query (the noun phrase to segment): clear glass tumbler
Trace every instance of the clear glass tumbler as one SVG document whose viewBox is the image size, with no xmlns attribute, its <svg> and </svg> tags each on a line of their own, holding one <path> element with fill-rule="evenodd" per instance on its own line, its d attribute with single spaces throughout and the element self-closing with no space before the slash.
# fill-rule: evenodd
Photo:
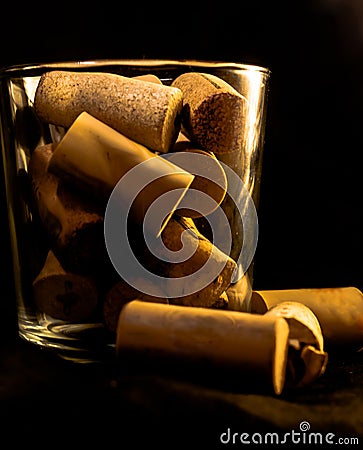
<svg viewBox="0 0 363 450">
<path fill-rule="evenodd" d="M 117 240 L 117 200 L 129 204 L 130 215 L 138 222 L 145 216 L 148 206 L 164 196 L 169 201 L 156 207 L 169 210 L 168 222 L 176 215 L 191 221 L 202 237 L 235 262 L 232 276 L 220 302 L 199 305 L 247 311 L 253 282 L 252 266 L 258 235 L 257 209 L 262 165 L 268 86 L 270 71 L 264 67 L 230 62 L 147 60 L 106 60 L 62 62 L 7 67 L 0 72 L 1 141 L 16 293 L 19 334 L 25 340 L 54 351 L 64 358 L 80 362 L 105 361 L 114 357 L 117 315 L 123 302 L 136 298 L 198 306 L 198 299 L 193 303 L 194 288 L 185 297 L 162 285 L 155 289 L 154 279 L 146 276 L 154 270 L 165 283 L 164 269 L 180 261 L 166 258 L 162 263 L 147 257 L 147 272 L 137 269 L 130 278 L 128 249 L 124 253 Z M 208 179 L 196 155 L 216 158 L 226 177 L 223 196 L 219 198 L 213 211 L 207 214 L 196 210 L 209 202 L 189 204 L 196 179 L 202 187 L 218 180 Z M 130 226 L 129 242 L 142 265 L 145 247 L 131 244 L 140 239 L 139 232 L 146 229 Z M 124 159 L 107 167 L 95 155 L 99 149 L 105 159 L 113 157 L 113 142 L 125 153 Z M 168 181 L 154 184 L 147 195 L 146 182 L 137 183 L 145 173 L 153 173 L 151 183 L 163 176 Z M 93 85 L 93 75 L 121 76 L 124 84 L 120 91 L 115 78 L 101 78 Z M 68 158 L 73 147 L 83 149 L 73 162 Z M 139 159 L 133 161 L 130 148 L 136 143 Z M 182 160 L 179 155 L 192 152 L 196 159 Z M 157 163 L 156 168 L 141 164 L 145 160 Z M 123 178 L 135 168 L 134 177 Z M 161 220 L 159 235 L 167 224 Z M 176 197 L 170 198 L 166 194 L 177 191 Z M 109 298 L 118 298 L 113 304 Z M 83 185 L 91 189 L 82 190 Z"/>
</svg>

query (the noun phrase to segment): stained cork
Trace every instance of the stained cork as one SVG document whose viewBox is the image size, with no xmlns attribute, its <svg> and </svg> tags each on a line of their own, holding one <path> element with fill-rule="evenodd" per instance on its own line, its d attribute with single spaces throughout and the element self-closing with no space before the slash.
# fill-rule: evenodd
<svg viewBox="0 0 363 450">
<path fill-rule="evenodd" d="M 72 322 L 87 320 L 91 318 L 95 311 L 98 301 L 98 292 L 95 283 L 92 278 L 69 272 L 65 270 L 55 255 L 53 251 L 49 251 L 44 266 L 32 284 L 35 303 L 40 311 L 56 319 L 65 320 Z"/>
<path fill-rule="evenodd" d="M 35 204 L 43 226 L 54 245 L 55 252 L 65 270 L 86 274 L 98 270 L 100 261 L 104 262 L 109 261 L 104 243 L 103 228 L 104 224 L 102 212 L 98 206 L 84 196 L 79 195 L 76 191 L 71 190 L 68 185 L 62 183 L 61 179 L 48 171 L 49 162 L 53 154 L 55 144 L 48 144 L 37 147 L 33 153 L 29 163 L 29 173 L 34 193 Z"/>
<path fill-rule="evenodd" d="M 210 74 L 189 72 L 182 74 L 173 81 L 172 86 L 180 89 L 183 94 L 182 131 L 190 140 L 194 141 L 207 150 L 217 154 L 236 151 L 242 148 L 247 110 L 247 100 L 237 90 L 220 78 Z"/>
</svg>

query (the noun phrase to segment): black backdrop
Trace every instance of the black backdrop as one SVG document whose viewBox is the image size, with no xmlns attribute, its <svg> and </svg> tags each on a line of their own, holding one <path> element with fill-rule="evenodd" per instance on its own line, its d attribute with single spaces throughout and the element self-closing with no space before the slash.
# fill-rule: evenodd
<svg viewBox="0 0 363 450">
<path fill-rule="evenodd" d="M 363 233 L 361 155 L 363 151 L 362 123 L 363 119 L 363 10 L 360 0 L 296 0 L 292 1 L 240 0 L 231 4 L 225 2 L 200 6 L 196 3 L 132 4 L 99 2 L 72 4 L 11 3 L 2 7 L 0 34 L 0 66 L 28 63 L 105 58 L 183 58 L 233 61 L 259 64 L 271 68 L 271 74 L 259 216 L 260 231 L 255 267 L 255 289 L 277 289 L 307 287 L 328 287 L 353 285 L 363 289 L 362 268 Z M 12 289 L 4 193 L 1 189 L 1 277 L 7 289 Z M 2 304 L 1 308 L 12 311 L 13 306 Z"/>
</svg>

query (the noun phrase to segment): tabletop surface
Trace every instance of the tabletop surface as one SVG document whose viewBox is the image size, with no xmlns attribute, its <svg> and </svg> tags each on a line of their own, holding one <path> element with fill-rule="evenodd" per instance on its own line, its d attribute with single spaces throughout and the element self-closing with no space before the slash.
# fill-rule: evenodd
<svg viewBox="0 0 363 450">
<path fill-rule="evenodd" d="M 213 376 L 202 378 L 195 373 L 187 376 L 178 376 L 162 373 L 127 373 L 114 361 L 103 364 L 79 364 L 63 360 L 50 352 L 19 339 L 13 319 L 1 330 L 0 389 L 0 425 L 2 438 L 8 434 L 25 443 L 32 439 L 56 446 L 79 443 L 84 447 L 88 444 L 99 442 L 103 445 L 120 442 L 119 448 L 141 448 L 156 444 L 163 448 L 184 448 L 188 445 L 198 445 L 202 448 L 225 448 L 228 444 L 233 446 L 233 434 L 238 445 L 257 439 L 271 439 L 271 433 L 275 433 L 275 439 L 286 440 L 295 448 L 303 444 L 303 439 L 326 439 L 336 441 L 343 439 L 358 448 L 363 441 L 363 355 L 359 352 L 347 351 L 330 354 L 325 373 L 311 385 L 304 388 L 290 390 L 278 396 L 260 391 L 258 387 L 246 384 L 241 380 L 231 386 L 227 380 L 220 384 L 213 382 Z"/>
</svg>

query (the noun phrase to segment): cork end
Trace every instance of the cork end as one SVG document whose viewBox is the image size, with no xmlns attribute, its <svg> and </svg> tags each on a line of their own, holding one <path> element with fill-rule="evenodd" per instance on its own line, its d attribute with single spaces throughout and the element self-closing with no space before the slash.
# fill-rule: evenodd
<svg viewBox="0 0 363 450">
<path fill-rule="evenodd" d="M 277 318 L 275 325 L 275 343 L 273 359 L 272 374 L 272 382 L 275 394 L 280 395 L 284 389 L 286 374 L 286 369 L 288 356 L 289 332 L 289 326 L 286 320 L 282 318 Z"/>
</svg>

